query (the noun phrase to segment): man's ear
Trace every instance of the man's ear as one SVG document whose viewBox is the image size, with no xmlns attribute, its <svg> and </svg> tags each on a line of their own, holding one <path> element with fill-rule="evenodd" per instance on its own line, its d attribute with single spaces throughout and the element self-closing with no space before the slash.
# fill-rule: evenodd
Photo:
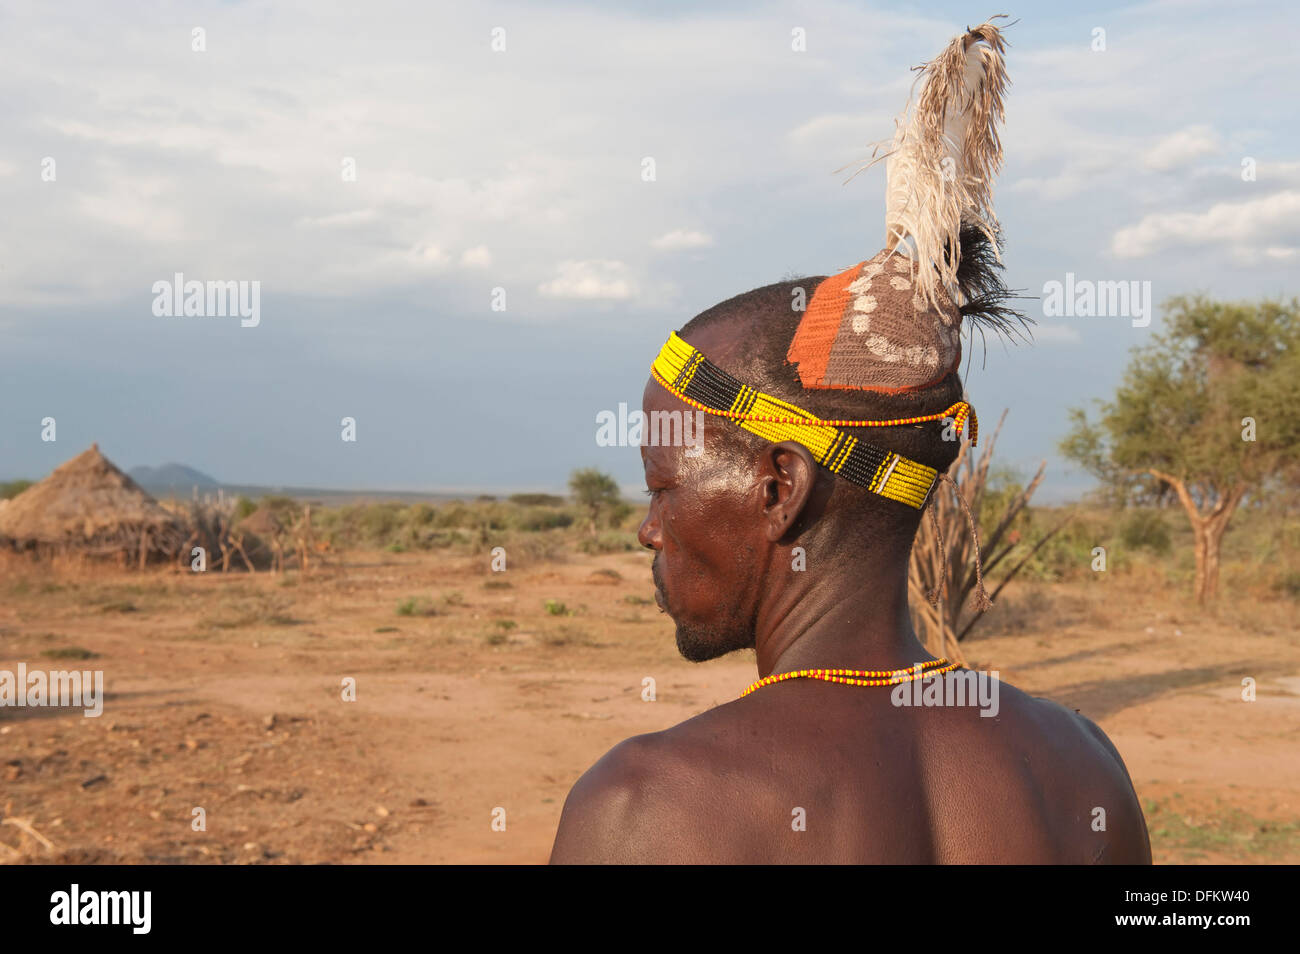
<svg viewBox="0 0 1300 954">
<path fill-rule="evenodd" d="M 795 525 L 811 499 L 818 475 L 818 466 L 811 453 L 803 444 L 793 441 L 784 441 L 767 446 L 760 459 L 760 482 L 764 497 L 764 513 L 768 539 L 774 542 L 781 539 Z"/>
</svg>

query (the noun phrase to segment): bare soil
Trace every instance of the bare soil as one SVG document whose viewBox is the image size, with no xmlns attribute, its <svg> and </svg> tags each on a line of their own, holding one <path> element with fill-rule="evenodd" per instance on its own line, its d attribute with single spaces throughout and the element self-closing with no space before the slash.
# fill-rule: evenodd
<svg viewBox="0 0 1300 954">
<path fill-rule="evenodd" d="M 0 669 L 103 669 L 107 693 L 102 717 L 85 719 L 79 710 L 0 707 L 0 861 L 110 863 L 539 863 L 546 862 L 565 794 L 577 777 L 609 748 L 629 735 L 661 729 L 735 696 L 756 677 L 751 653 L 696 666 L 676 656 L 670 621 L 653 606 L 647 553 L 579 556 L 494 574 L 481 561 L 448 554 L 357 554 L 308 574 L 201 574 L 37 566 L 15 558 L 0 566 Z M 1156 862 L 1296 863 L 1300 861 L 1300 651 L 1293 602 L 1255 603 L 1199 614 L 1174 595 L 1114 579 L 1083 584 L 1024 584 L 1009 590 L 967 650 L 970 661 L 1031 692 L 1077 708 L 1100 724 L 1121 751 L 1148 814 Z M 1255 701 L 1243 701 L 1243 679 L 1255 680 Z M 646 678 L 654 679 L 655 701 L 642 700 Z M 355 680 L 355 701 L 344 701 L 346 679 Z M 194 830 L 199 808 L 207 830 Z"/>
</svg>

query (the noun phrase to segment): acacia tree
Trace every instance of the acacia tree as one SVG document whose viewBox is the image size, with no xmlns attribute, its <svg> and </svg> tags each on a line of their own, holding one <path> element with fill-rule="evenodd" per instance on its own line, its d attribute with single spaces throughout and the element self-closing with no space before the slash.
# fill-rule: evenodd
<svg viewBox="0 0 1300 954">
<path fill-rule="evenodd" d="M 1159 502 L 1174 496 L 1186 511 L 1194 534 L 1196 567 L 1195 596 L 1200 604 L 1216 598 L 1220 545 L 1231 518 L 1244 499 L 1261 500 L 1296 478 L 1300 460 L 1300 300 L 1228 304 L 1196 296 L 1175 298 L 1164 305 L 1166 328 L 1148 346 L 1135 350 L 1113 402 L 1102 402 L 1096 424 L 1080 409 L 1071 410 L 1071 430 L 1061 445 L 1062 452 L 1094 474 L 1120 500 L 1137 503 Z"/>
<path fill-rule="evenodd" d="M 574 470 L 570 477 L 569 487 L 578 506 L 587 513 L 590 523 L 590 532 L 595 536 L 601 517 L 610 520 L 617 519 L 626 512 L 617 482 L 611 477 L 594 468 Z"/>
</svg>

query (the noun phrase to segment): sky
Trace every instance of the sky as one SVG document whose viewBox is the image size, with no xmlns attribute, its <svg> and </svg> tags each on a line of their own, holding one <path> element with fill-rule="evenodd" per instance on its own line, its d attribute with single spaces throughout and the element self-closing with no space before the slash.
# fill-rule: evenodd
<svg viewBox="0 0 1300 954">
<path fill-rule="evenodd" d="M 94 442 L 122 468 L 181 461 L 227 483 L 397 490 L 560 491 L 575 467 L 598 466 L 633 492 L 643 485 L 637 447 L 598 447 L 597 414 L 639 405 L 650 362 L 669 333 L 718 301 L 789 277 L 833 274 L 876 253 L 884 241 L 883 167 L 849 178 L 845 170 L 891 134 L 918 65 L 990 11 L 958 3 L 635 3 L 29 2 L 0 0 L 0 480 L 39 477 Z M 1233 299 L 1300 295 L 1300 147 L 1295 4 L 1159 2 L 1092 7 L 1029 2 L 1010 7 L 1005 161 L 995 198 L 1005 237 L 1005 277 L 1036 322 L 1033 344 L 968 346 L 967 390 L 987 433 L 1008 408 L 994 461 L 1025 476 L 1047 461 L 1040 502 L 1073 499 L 1090 479 L 1056 453 L 1070 410 L 1110 396 L 1132 351 L 1161 329 L 1160 302 L 1188 292 Z M 259 283 L 257 324 L 236 317 L 160 316 L 156 284 L 184 280 Z M 1154 318 L 1047 315 L 1050 282 L 1149 282 Z M 343 418 L 354 420 L 356 441 L 342 440 Z"/>
</svg>

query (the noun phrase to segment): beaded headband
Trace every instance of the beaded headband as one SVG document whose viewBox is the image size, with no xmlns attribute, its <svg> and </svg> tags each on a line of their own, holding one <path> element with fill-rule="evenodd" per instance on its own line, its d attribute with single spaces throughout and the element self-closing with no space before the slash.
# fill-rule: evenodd
<svg viewBox="0 0 1300 954">
<path fill-rule="evenodd" d="M 935 469 L 846 433 L 842 427 L 901 426 L 951 418 L 959 435 L 969 420 L 972 445 L 977 441 L 978 423 L 972 406 L 959 401 L 940 413 L 888 420 L 824 420 L 778 398 L 745 385 L 709 361 L 704 355 L 673 332 L 653 363 L 651 375 L 671 393 L 698 410 L 729 418 L 738 426 L 770 441 L 795 440 L 808 448 L 820 465 L 876 494 L 921 510 L 940 474 Z"/>
</svg>

